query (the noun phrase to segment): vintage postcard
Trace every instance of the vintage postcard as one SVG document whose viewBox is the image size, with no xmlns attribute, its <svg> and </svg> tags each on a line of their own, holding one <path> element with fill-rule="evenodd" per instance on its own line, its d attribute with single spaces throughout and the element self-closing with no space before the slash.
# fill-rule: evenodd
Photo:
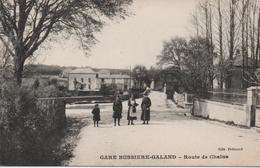
<svg viewBox="0 0 260 168">
<path fill-rule="evenodd" d="M 0 0 L 0 166 L 260 166 L 260 1 L 256 0 Z"/>
</svg>

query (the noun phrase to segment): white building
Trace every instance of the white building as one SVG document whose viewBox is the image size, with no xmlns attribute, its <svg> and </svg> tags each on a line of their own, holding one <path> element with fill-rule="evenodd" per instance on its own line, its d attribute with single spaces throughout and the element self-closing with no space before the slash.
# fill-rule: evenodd
<svg viewBox="0 0 260 168">
<path fill-rule="evenodd" d="M 72 90 L 90 91 L 98 91 L 99 89 L 97 86 L 97 73 L 90 68 L 85 68 L 83 69 L 78 69 L 72 70 L 72 71 L 68 73 L 69 89 L 69 90 L 74 91 Z"/>
<path fill-rule="evenodd" d="M 68 73 L 69 83 L 69 90 L 71 91 L 75 90 L 86 91 L 99 91 L 102 85 L 109 85 L 113 84 L 117 86 L 117 89 L 122 90 L 126 90 L 130 88 L 133 83 L 133 81 L 130 76 L 130 72 L 129 70 L 121 69 L 101 69 L 87 68 L 83 68 L 81 69 L 75 69 Z"/>
</svg>

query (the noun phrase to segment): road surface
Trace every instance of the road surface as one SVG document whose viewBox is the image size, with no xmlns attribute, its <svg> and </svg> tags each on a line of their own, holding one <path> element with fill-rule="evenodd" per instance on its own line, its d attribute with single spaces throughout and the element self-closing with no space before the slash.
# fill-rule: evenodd
<svg viewBox="0 0 260 168">
<path fill-rule="evenodd" d="M 101 122 L 99 128 L 94 128 L 91 119 L 91 109 L 88 105 L 77 108 L 69 106 L 66 112 L 69 115 L 78 115 L 87 116 L 90 124 L 82 129 L 79 142 L 74 151 L 74 157 L 69 164 L 71 166 L 203 166 L 207 165 L 216 166 L 253 166 L 260 165 L 260 134 L 258 130 L 241 128 L 226 125 L 218 122 L 206 120 L 184 115 L 187 110 L 177 108 L 171 101 L 167 101 L 165 95 L 159 92 L 152 92 L 150 96 L 152 100 L 151 115 L 151 121 L 149 125 L 143 125 L 141 120 L 136 121 L 134 125 L 127 125 L 126 116 L 127 105 L 125 101 L 123 105 L 124 109 L 121 127 L 113 126 L 112 113 L 112 104 L 106 104 L 100 105 L 101 109 Z M 140 106 L 138 110 L 140 117 Z M 141 99 L 137 100 L 140 104 Z"/>
</svg>

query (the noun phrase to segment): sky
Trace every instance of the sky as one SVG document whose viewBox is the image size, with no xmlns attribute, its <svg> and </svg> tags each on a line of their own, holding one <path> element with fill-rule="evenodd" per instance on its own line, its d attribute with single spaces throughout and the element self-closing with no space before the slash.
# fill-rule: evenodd
<svg viewBox="0 0 260 168">
<path fill-rule="evenodd" d="M 198 0 L 135 0 L 130 9 L 130 11 L 135 14 L 123 20 L 110 23 L 104 27 L 101 33 L 97 34 L 98 43 L 90 50 L 90 55 L 86 56 L 80 47 L 80 44 L 76 41 L 71 39 L 69 40 L 63 40 L 60 42 L 52 43 L 47 50 L 46 48 L 40 51 L 36 61 L 38 63 L 51 65 L 70 66 L 88 66 L 100 68 L 129 68 L 140 64 L 144 65 L 148 68 L 155 65 L 157 61 L 155 56 L 159 55 L 162 48 L 163 41 L 166 41 L 174 37 L 189 37 L 192 33 L 190 25 L 191 15 L 194 10 Z"/>
</svg>

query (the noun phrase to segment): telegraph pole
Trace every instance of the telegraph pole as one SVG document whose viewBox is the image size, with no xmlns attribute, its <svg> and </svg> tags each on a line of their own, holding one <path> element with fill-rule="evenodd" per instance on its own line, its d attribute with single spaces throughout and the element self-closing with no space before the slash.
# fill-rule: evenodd
<svg viewBox="0 0 260 168">
<path fill-rule="evenodd" d="M 130 89 L 132 89 L 132 85 L 131 87 L 132 81 L 132 76 L 131 65 L 130 67 Z"/>
</svg>

